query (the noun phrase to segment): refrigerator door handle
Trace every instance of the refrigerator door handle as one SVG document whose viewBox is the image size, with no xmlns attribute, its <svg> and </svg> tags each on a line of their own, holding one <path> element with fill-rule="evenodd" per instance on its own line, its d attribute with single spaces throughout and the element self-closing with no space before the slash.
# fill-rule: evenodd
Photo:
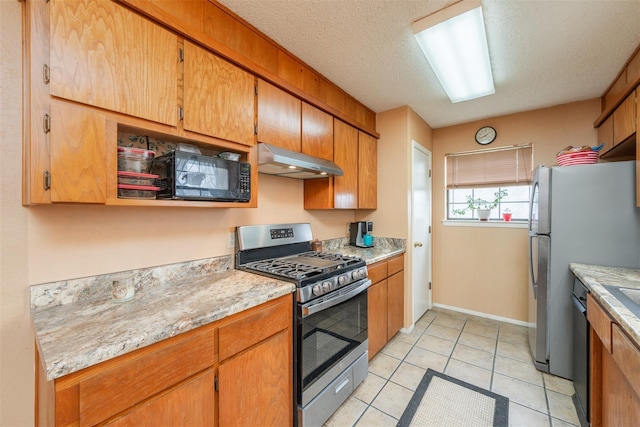
<svg viewBox="0 0 640 427">
<path fill-rule="evenodd" d="M 533 255 L 533 238 L 539 237 L 535 233 L 529 232 L 529 268 L 530 280 L 534 297 L 537 300 L 537 284 L 535 280 L 534 268 L 535 268 L 534 264 Z"/>
</svg>

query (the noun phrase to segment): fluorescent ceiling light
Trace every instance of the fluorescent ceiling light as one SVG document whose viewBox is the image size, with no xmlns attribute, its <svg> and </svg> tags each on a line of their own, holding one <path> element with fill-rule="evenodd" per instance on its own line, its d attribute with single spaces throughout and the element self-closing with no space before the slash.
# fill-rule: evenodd
<svg viewBox="0 0 640 427">
<path fill-rule="evenodd" d="M 444 89 L 453 103 L 474 99 L 495 93 L 480 0 L 464 0 L 413 23 L 413 29 L 414 35 Z"/>
</svg>

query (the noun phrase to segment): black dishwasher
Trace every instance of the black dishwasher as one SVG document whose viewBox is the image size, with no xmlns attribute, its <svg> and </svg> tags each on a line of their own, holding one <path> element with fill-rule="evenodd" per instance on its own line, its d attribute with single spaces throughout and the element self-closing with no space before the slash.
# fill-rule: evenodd
<svg viewBox="0 0 640 427">
<path fill-rule="evenodd" d="M 589 339 L 588 322 L 586 313 L 587 295 L 589 292 L 585 285 L 576 278 L 574 281 L 573 294 L 572 298 L 573 302 L 573 383 L 576 394 L 573 397 L 575 407 L 582 427 L 588 426 L 590 417 L 589 412 Z"/>
</svg>

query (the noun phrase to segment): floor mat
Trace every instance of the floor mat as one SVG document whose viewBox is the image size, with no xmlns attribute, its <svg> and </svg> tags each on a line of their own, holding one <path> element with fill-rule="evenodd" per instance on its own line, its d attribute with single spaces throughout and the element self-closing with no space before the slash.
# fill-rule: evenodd
<svg viewBox="0 0 640 427">
<path fill-rule="evenodd" d="M 397 425 L 399 427 L 444 426 L 451 427 L 462 426 L 466 427 L 477 426 L 487 426 L 508 427 L 509 399 L 505 397 L 441 373 L 429 368 L 420 383 Z"/>
</svg>

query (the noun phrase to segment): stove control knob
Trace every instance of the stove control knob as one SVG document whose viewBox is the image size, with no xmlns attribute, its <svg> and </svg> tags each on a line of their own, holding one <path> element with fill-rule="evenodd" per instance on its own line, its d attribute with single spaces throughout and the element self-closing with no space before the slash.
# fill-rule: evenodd
<svg viewBox="0 0 640 427">
<path fill-rule="evenodd" d="M 314 295 L 318 296 L 323 294 L 323 290 L 321 285 L 318 284 L 313 286 L 312 291 Z"/>
<path fill-rule="evenodd" d="M 346 275 L 342 275 L 338 277 L 338 282 L 341 287 L 347 283 L 347 277 Z"/>
<path fill-rule="evenodd" d="M 353 280 L 358 280 L 359 274 L 360 273 L 356 270 L 355 269 L 352 273 L 352 276 Z"/>
<path fill-rule="evenodd" d="M 331 289 L 331 283 L 327 281 L 322 283 L 322 288 L 324 292 L 329 292 Z"/>
<path fill-rule="evenodd" d="M 365 269 L 360 269 L 358 272 L 359 278 L 362 279 L 366 277 L 366 273 Z"/>
</svg>

